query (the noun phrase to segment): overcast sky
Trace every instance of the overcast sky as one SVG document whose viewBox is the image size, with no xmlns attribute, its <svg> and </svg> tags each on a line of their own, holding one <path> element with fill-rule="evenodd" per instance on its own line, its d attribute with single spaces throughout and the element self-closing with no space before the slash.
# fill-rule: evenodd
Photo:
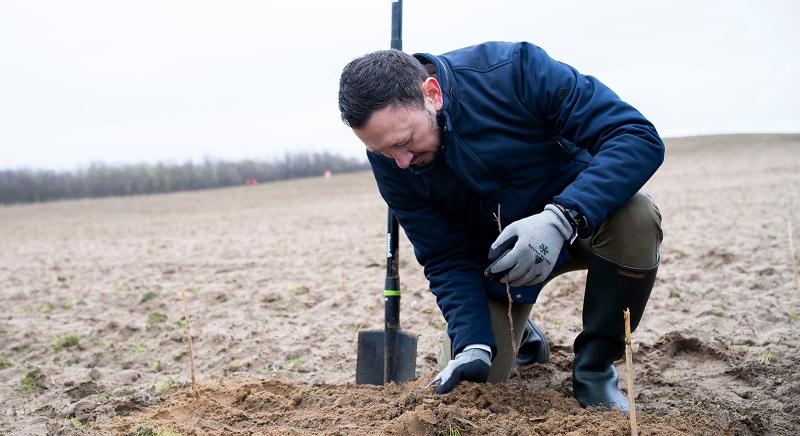
<svg viewBox="0 0 800 436">
<path fill-rule="evenodd" d="M 354 57 L 389 46 L 391 0 L 293 1 L 1 0 L 0 5 L 0 169 L 19 167 L 69 169 L 92 162 L 180 161 L 207 157 L 229 159 L 272 157 L 288 150 L 326 150 L 362 157 L 364 148 L 340 121 L 337 103 L 338 80 L 342 67 Z M 439 53 L 488 40 L 529 41 L 544 48 L 552 56 L 600 79 L 651 119 L 663 136 L 740 132 L 799 132 L 800 120 L 800 1 L 530 1 L 404 0 L 404 51 Z"/>
</svg>

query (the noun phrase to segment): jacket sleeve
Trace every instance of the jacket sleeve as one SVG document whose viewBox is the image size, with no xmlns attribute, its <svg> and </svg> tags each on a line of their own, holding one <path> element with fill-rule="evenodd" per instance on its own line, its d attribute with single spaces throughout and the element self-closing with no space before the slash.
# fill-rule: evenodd
<svg viewBox="0 0 800 436">
<path fill-rule="evenodd" d="M 475 259 L 470 246 L 471 242 L 467 228 L 457 220 L 448 216 L 435 205 L 415 193 L 404 181 L 404 175 L 389 158 L 367 152 L 382 197 L 394 212 L 414 248 L 416 258 L 423 267 L 426 277 L 430 283 L 430 288 L 447 323 L 448 333 L 452 341 L 453 355 L 462 351 L 465 346 L 472 344 L 485 344 L 491 347 L 493 356 L 497 354 L 496 344 L 492 330 L 486 294 L 484 289 L 480 259 Z"/>
<path fill-rule="evenodd" d="M 664 145 L 655 128 L 639 111 L 623 101 L 613 92 L 594 77 L 583 75 L 573 68 L 550 58 L 540 47 L 527 43 L 520 43 L 515 54 L 518 95 L 533 116 L 546 121 L 555 135 L 589 151 L 593 157 L 588 167 L 553 200 L 559 204 L 579 210 L 586 218 L 592 232 L 623 203 L 639 190 L 654 173 L 664 160 Z"/>
</svg>

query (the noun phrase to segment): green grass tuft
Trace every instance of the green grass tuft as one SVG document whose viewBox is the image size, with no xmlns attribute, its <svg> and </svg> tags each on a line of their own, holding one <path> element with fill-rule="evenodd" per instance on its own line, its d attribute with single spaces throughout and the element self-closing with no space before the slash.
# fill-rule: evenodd
<svg viewBox="0 0 800 436">
<path fill-rule="evenodd" d="M 66 348 L 71 348 L 79 345 L 80 340 L 80 336 L 76 334 L 68 334 L 63 336 L 57 337 L 52 340 L 52 344 L 54 351 L 58 352 Z"/>
<path fill-rule="evenodd" d="M 774 356 L 772 351 L 768 349 L 762 353 L 760 357 L 760 363 L 763 365 L 770 365 Z"/>
<path fill-rule="evenodd" d="M 284 363 L 284 368 L 290 371 L 294 370 L 295 367 L 301 362 L 302 358 L 301 356 L 297 355 L 292 355 L 287 358 L 285 364 Z"/>
<path fill-rule="evenodd" d="M 439 431 L 436 436 L 461 436 L 461 430 L 458 426 L 454 427 L 452 425 L 448 424 L 448 430 L 446 431 Z"/>
<path fill-rule="evenodd" d="M 156 430 L 151 427 L 147 426 L 139 426 L 136 428 L 131 430 L 128 434 L 130 436 L 156 436 L 156 432 L 154 431 Z"/>
<path fill-rule="evenodd" d="M 123 357 L 123 362 L 128 362 L 134 359 L 138 355 L 142 353 L 147 350 L 147 348 L 144 343 L 143 339 L 138 339 L 131 349 L 131 350 L 126 353 Z"/>
<path fill-rule="evenodd" d="M 12 366 L 11 361 L 8 359 L 4 357 L 0 356 L 0 369 L 4 369 L 9 367 Z"/>
<path fill-rule="evenodd" d="M 143 293 L 139 303 L 142 304 L 153 299 L 157 296 L 154 292 L 150 291 Z"/>
<path fill-rule="evenodd" d="M 22 378 L 17 389 L 19 392 L 26 393 L 38 393 L 41 389 L 41 384 L 45 377 L 40 368 L 36 368 L 32 370 L 27 372 Z"/>
<path fill-rule="evenodd" d="M 151 312 L 148 316 L 148 324 L 152 324 L 153 325 L 163 323 L 167 321 L 167 316 L 161 313 L 157 312 Z"/>
<path fill-rule="evenodd" d="M 290 289 L 290 293 L 291 292 L 295 295 L 302 295 L 307 294 L 311 291 L 310 290 L 307 286 L 301 285 Z"/>
<path fill-rule="evenodd" d="M 167 380 L 162 380 L 158 381 L 153 384 L 153 388 L 159 393 L 174 387 L 176 386 L 175 382 L 169 379 L 165 379 Z"/>
<path fill-rule="evenodd" d="M 53 309 L 52 305 L 48 302 L 45 302 L 38 306 L 38 311 L 43 314 L 49 314 L 52 310 Z"/>
</svg>

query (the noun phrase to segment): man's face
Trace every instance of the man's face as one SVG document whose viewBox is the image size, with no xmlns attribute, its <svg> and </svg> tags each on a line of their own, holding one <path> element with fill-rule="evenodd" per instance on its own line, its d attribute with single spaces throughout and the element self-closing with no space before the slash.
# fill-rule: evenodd
<svg viewBox="0 0 800 436">
<path fill-rule="evenodd" d="M 439 151 L 441 140 L 436 120 L 436 113 L 443 105 L 442 97 L 438 82 L 433 78 L 429 78 L 421 85 L 425 102 L 425 108 L 389 106 L 374 112 L 363 127 L 353 130 L 356 135 L 365 145 L 369 151 L 380 153 L 387 157 L 392 158 L 401 169 L 405 169 L 411 166 L 420 166 L 429 164 L 433 161 Z"/>
</svg>

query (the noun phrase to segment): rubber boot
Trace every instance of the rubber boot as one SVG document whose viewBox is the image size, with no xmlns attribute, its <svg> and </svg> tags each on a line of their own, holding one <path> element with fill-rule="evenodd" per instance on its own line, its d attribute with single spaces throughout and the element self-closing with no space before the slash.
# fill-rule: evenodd
<svg viewBox="0 0 800 436">
<path fill-rule="evenodd" d="M 588 258 L 588 271 L 583 308 L 583 330 L 576 339 L 574 344 L 575 358 L 573 364 L 572 384 L 574 396 L 582 407 L 595 406 L 603 406 L 607 408 L 617 408 L 624 412 L 628 411 L 627 397 L 618 389 L 618 374 L 612 363 L 624 355 L 624 319 L 623 312 L 626 308 L 630 308 L 631 330 L 635 329 L 641 319 L 655 280 L 658 265 L 650 269 L 640 269 L 623 267 L 593 255 Z"/>
<path fill-rule="evenodd" d="M 536 363 L 545 363 L 549 362 L 549 346 L 545 336 L 541 329 L 536 325 L 532 319 L 528 319 L 525 330 L 523 334 L 523 341 L 519 348 L 517 358 L 517 365 L 524 366 Z"/>
</svg>

